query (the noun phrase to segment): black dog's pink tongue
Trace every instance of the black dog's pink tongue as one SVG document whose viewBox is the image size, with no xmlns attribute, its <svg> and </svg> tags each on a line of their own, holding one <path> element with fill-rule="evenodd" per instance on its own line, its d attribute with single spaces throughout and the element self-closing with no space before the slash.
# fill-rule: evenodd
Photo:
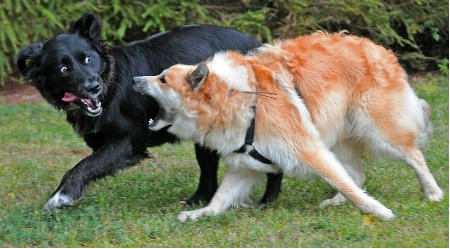
<svg viewBox="0 0 450 249">
<path fill-rule="evenodd" d="M 72 102 L 77 100 L 80 99 L 80 98 L 75 95 L 74 94 L 69 92 L 65 92 L 64 97 L 63 95 L 62 101 L 68 102 Z"/>
</svg>

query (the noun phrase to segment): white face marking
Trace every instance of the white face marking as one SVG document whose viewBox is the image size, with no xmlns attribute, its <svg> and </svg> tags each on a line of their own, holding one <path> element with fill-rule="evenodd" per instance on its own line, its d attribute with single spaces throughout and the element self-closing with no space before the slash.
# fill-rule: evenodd
<svg viewBox="0 0 450 249">
<path fill-rule="evenodd" d="M 221 80 L 228 84 L 230 88 L 236 89 L 242 91 L 253 91 L 248 84 L 248 74 L 246 69 L 244 66 L 236 65 L 232 59 L 228 58 L 226 53 L 221 52 L 216 54 L 212 60 L 208 63 L 208 67 L 210 71 L 212 71 L 221 78 Z"/>
</svg>

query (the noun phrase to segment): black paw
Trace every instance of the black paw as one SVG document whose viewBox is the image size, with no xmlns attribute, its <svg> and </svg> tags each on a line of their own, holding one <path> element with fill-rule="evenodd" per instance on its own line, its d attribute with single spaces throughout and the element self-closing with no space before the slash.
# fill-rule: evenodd
<svg viewBox="0 0 450 249">
<path fill-rule="evenodd" d="M 192 206 L 193 205 L 205 205 L 209 203 L 212 198 L 214 194 L 214 192 L 212 193 L 204 193 L 196 192 L 196 193 L 185 201 L 188 204 Z"/>
</svg>

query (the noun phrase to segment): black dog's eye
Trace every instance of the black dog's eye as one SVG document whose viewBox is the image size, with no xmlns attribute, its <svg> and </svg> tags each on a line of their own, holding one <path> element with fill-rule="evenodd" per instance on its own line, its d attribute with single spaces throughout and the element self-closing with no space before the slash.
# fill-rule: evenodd
<svg viewBox="0 0 450 249">
<path fill-rule="evenodd" d="M 92 61 L 92 59 L 88 56 L 86 56 L 84 60 L 84 63 L 87 64 L 91 63 Z"/>
<path fill-rule="evenodd" d="M 165 75 L 162 75 L 159 79 L 161 83 L 167 83 L 165 79 Z"/>
<path fill-rule="evenodd" d="M 64 66 L 60 68 L 60 72 L 64 74 L 68 72 L 69 71 L 68 67 Z"/>
</svg>

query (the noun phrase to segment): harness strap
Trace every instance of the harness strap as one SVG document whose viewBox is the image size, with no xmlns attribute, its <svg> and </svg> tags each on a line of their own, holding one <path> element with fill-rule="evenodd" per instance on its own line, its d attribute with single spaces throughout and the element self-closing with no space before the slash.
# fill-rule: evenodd
<svg viewBox="0 0 450 249">
<path fill-rule="evenodd" d="M 245 143 L 242 147 L 232 152 L 237 153 L 245 153 L 251 156 L 255 159 L 263 163 L 273 165 L 274 163 L 269 159 L 268 159 L 262 155 L 256 150 L 253 141 L 254 143 L 255 122 L 256 112 L 255 110 L 256 102 L 255 100 L 255 104 L 251 107 L 255 115 L 254 116 L 251 121 L 250 125 L 246 132 Z M 299 90 L 299 89 L 295 88 L 297 94 L 300 99 L 302 99 L 302 95 Z M 249 150 L 251 151 L 247 151 L 247 146 L 253 149 Z"/>
<path fill-rule="evenodd" d="M 275 164 L 269 159 L 268 159 L 262 155 L 255 149 L 254 144 L 255 121 L 255 116 L 256 114 L 255 109 L 255 105 L 252 106 L 253 111 L 255 114 L 251 121 L 250 125 L 246 131 L 245 144 L 237 150 L 234 151 L 234 153 L 245 153 L 251 156 L 255 159 L 263 163 L 268 164 Z M 248 151 L 247 150 L 247 146 L 251 146 L 252 150 Z"/>
</svg>

